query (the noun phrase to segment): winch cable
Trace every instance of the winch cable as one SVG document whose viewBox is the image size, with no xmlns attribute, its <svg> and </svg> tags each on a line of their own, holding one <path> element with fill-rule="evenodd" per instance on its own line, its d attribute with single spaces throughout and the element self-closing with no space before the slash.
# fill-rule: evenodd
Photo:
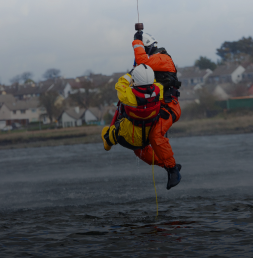
<svg viewBox="0 0 253 258">
<path fill-rule="evenodd" d="M 155 182 L 154 171 L 154 151 L 153 149 L 153 154 L 152 165 L 152 169 L 153 179 L 155 192 L 156 198 L 156 203 L 157 211 L 156 220 L 158 217 L 158 204 L 157 195 Z"/>
<path fill-rule="evenodd" d="M 138 24 L 139 22 L 139 13 L 138 4 L 138 0 L 137 1 L 137 7 L 138 19 Z"/>
</svg>

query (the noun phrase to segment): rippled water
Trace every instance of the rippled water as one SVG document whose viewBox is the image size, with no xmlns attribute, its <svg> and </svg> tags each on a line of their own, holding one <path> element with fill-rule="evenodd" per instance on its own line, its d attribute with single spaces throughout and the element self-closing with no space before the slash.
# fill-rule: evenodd
<svg viewBox="0 0 253 258">
<path fill-rule="evenodd" d="M 170 140 L 178 163 L 182 164 L 182 182 L 176 187 L 168 191 L 166 189 L 167 175 L 162 168 L 155 167 L 155 176 L 159 206 L 159 215 L 156 220 L 156 206 L 151 167 L 138 160 L 132 152 L 119 146 L 114 147 L 110 152 L 105 152 L 101 144 L 94 144 L 10 150 L 0 150 L 0 208 L 0 257 L 253 257 L 253 149 L 253 134 L 181 138 Z"/>
</svg>

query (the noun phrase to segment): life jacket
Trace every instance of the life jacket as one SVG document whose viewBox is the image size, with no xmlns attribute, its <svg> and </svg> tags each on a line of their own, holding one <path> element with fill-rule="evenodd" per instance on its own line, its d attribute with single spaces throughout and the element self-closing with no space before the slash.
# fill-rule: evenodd
<svg viewBox="0 0 253 258">
<path fill-rule="evenodd" d="M 134 126 L 142 127 L 142 142 L 143 140 L 142 148 L 149 144 L 145 141 L 146 137 L 145 132 L 145 127 L 150 125 L 150 130 L 153 125 L 157 122 L 159 118 L 160 106 L 160 100 L 159 102 L 160 94 L 160 88 L 153 84 L 146 86 L 134 86 L 132 89 L 137 101 L 137 107 L 133 107 L 125 105 L 124 106 L 123 116 L 132 122 Z M 133 128 L 133 135 L 134 133 L 134 127 Z"/>
</svg>

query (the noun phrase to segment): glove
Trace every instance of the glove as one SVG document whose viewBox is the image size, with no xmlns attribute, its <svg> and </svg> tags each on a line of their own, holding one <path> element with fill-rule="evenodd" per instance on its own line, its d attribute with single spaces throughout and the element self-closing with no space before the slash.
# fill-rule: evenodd
<svg viewBox="0 0 253 258">
<path fill-rule="evenodd" d="M 132 70 L 128 72 L 132 77 L 132 74 L 134 70 L 133 68 Z"/>
<path fill-rule="evenodd" d="M 141 40 L 142 41 L 143 36 L 142 38 L 143 31 L 137 31 L 134 36 L 134 40 Z"/>
</svg>

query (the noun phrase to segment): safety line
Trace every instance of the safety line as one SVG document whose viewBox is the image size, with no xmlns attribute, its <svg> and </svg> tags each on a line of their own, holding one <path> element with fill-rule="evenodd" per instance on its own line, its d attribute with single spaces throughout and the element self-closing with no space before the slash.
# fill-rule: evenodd
<svg viewBox="0 0 253 258">
<path fill-rule="evenodd" d="M 156 218 L 157 220 L 158 214 L 158 204 L 157 195 L 155 183 L 154 172 L 154 151 L 153 149 L 153 154 L 152 165 L 152 169 L 153 179 L 155 191 L 156 199 L 157 213 Z"/>
</svg>

